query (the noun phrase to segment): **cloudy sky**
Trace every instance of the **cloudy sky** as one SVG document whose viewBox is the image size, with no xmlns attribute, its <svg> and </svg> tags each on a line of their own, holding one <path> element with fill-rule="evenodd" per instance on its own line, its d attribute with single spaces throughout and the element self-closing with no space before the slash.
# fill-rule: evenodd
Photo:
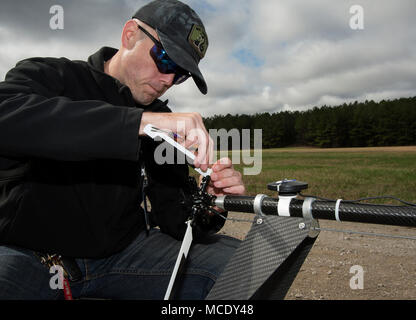
<svg viewBox="0 0 416 320">
<path fill-rule="evenodd" d="M 204 117 L 215 114 L 238 113 L 277 112 L 283 110 L 303 110 L 316 106 L 341 104 L 345 102 L 387 99 L 416 96 L 416 0 L 187 0 L 183 0 L 198 12 L 204 22 L 210 41 L 208 52 L 200 67 L 208 83 L 208 95 L 202 96 L 191 79 L 181 86 L 174 86 L 164 97 L 169 99 L 171 108 L 176 112 L 199 111 Z M 19 60 L 34 56 L 64 56 L 71 59 L 84 59 L 103 46 L 118 47 L 123 24 L 142 5 L 149 0 L 31 0 L 2 0 L 0 6 L 0 79 L 3 80 L 6 73 Z M 54 5 L 61 5 L 64 10 L 64 30 L 54 30 L 50 28 L 51 13 L 50 8 Z M 351 22 L 358 23 L 357 11 L 349 12 L 353 5 L 359 5 L 363 10 L 363 29 L 351 29 Z"/>
</svg>

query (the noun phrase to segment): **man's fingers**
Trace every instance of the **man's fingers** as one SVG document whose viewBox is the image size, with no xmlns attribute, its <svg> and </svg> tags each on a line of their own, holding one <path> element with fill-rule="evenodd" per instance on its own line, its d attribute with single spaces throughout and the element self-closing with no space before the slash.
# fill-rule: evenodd
<svg viewBox="0 0 416 320">
<path fill-rule="evenodd" d="M 214 186 L 218 188 L 226 188 L 234 186 L 241 185 L 242 183 L 240 176 L 234 175 L 233 176 L 216 181 L 214 181 Z"/>
<path fill-rule="evenodd" d="M 201 128 L 196 128 L 191 130 L 190 135 L 197 137 L 198 143 L 198 152 L 195 159 L 195 163 L 194 163 L 196 167 L 200 167 L 202 171 L 206 171 L 210 165 L 211 159 L 213 156 L 213 143 L 209 136 L 207 132 Z"/>
<path fill-rule="evenodd" d="M 203 164 L 207 164 L 208 163 L 207 159 L 207 155 L 208 151 L 207 149 L 208 143 L 205 131 L 201 128 L 192 128 L 192 129 L 188 131 L 186 139 L 188 142 L 187 144 L 188 148 L 193 145 L 197 146 L 198 150 L 197 154 L 195 151 L 195 157 L 196 155 L 194 162 L 195 167 L 200 167 L 202 163 Z M 205 168 L 201 168 L 202 170 Z"/>
<path fill-rule="evenodd" d="M 214 181 L 220 180 L 226 178 L 231 177 L 234 175 L 238 174 L 238 172 L 236 173 L 237 172 L 233 169 L 231 168 L 227 168 L 219 172 L 213 172 L 211 175 L 211 180 Z"/>
<path fill-rule="evenodd" d="M 209 163 L 210 165 L 213 164 L 214 158 L 214 142 L 212 138 L 208 134 L 209 144 Z"/>
<path fill-rule="evenodd" d="M 240 195 L 245 194 L 246 190 L 244 185 L 237 185 L 239 186 L 234 186 L 221 189 L 226 193 L 231 194 L 233 194 Z"/>
<path fill-rule="evenodd" d="M 214 172 L 219 172 L 227 168 L 232 168 L 232 163 L 231 159 L 227 158 L 223 158 L 221 159 L 220 159 L 214 164 L 212 168 Z"/>
<path fill-rule="evenodd" d="M 196 146 L 198 140 L 197 137 L 193 137 L 189 135 L 187 135 L 185 140 L 184 143 L 184 147 L 188 149 L 189 149 L 193 146 Z"/>
<path fill-rule="evenodd" d="M 196 127 L 192 130 L 194 134 L 198 137 L 198 154 L 196 157 L 196 166 L 199 166 L 202 171 L 206 171 L 208 169 L 210 162 L 211 153 L 213 153 L 213 146 L 210 142 L 210 137 L 206 129 L 201 116 L 199 113 L 194 113 L 194 119 L 196 123 Z"/>
</svg>

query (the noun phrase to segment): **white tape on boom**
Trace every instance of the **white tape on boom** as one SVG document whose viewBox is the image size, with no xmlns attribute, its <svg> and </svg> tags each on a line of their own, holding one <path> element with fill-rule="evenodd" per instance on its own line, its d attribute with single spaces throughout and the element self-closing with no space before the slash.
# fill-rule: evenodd
<svg viewBox="0 0 416 320">
<path fill-rule="evenodd" d="M 290 203 L 293 197 L 291 197 L 279 196 L 278 207 L 278 215 L 281 216 L 285 216 L 290 217 L 290 211 L 289 206 L 290 208 Z"/>
<path fill-rule="evenodd" d="M 335 206 L 335 217 L 336 221 L 341 222 L 340 218 L 339 217 L 339 207 L 342 200 L 343 199 L 338 199 Z"/>
</svg>

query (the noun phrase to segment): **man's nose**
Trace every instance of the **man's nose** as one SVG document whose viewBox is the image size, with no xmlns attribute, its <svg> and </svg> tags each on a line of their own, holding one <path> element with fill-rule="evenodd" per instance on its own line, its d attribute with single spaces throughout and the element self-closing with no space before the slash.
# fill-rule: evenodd
<svg viewBox="0 0 416 320">
<path fill-rule="evenodd" d="M 175 74 L 171 73 L 173 74 L 164 74 L 160 73 L 160 79 L 164 85 L 170 86 L 169 87 L 173 85 L 173 80 L 175 76 Z"/>
</svg>

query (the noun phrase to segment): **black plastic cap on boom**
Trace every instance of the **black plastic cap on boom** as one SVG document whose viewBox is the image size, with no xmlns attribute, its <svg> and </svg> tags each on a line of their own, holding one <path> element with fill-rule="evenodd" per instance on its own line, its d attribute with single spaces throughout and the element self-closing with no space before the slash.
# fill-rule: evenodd
<svg viewBox="0 0 416 320">
<path fill-rule="evenodd" d="M 308 184 L 305 182 L 293 180 L 288 180 L 284 180 L 270 183 L 267 185 L 267 189 L 278 192 L 281 195 L 292 195 L 297 194 L 303 190 L 308 188 Z"/>
</svg>

